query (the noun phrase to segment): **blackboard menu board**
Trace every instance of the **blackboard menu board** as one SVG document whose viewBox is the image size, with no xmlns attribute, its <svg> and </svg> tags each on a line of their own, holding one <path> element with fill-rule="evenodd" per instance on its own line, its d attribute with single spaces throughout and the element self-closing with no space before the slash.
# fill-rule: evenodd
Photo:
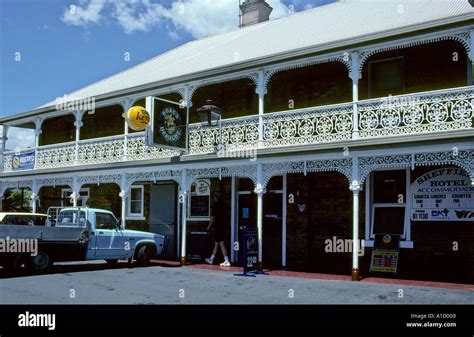
<svg viewBox="0 0 474 337">
<path fill-rule="evenodd" d="M 189 217 L 194 218 L 198 217 L 200 218 L 205 217 L 209 217 L 210 215 L 210 204 L 209 199 L 210 199 L 208 195 L 192 195 L 190 196 L 189 209 Z"/>
<path fill-rule="evenodd" d="M 374 246 L 372 252 L 371 266 L 370 270 L 374 272 L 385 272 L 396 273 L 397 269 L 399 253 L 400 239 L 400 235 L 379 234 L 375 235 Z"/>
</svg>

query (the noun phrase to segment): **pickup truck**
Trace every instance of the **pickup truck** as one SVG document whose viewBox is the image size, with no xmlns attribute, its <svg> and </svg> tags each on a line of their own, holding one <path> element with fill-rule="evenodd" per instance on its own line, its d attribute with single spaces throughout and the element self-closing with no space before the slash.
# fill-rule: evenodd
<svg viewBox="0 0 474 337">
<path fill-rule="evenodd" d="M 44 270 L 51 266 L 53 262 L 97 260 L 104 260 L 112 264 L 122 259 L 127 259 L 130 263 L 135 259 L 140 266 L 147 266 L 152 257 L 159 255 L 166 251 L 167 238 L 161 235 L 122 228 L 119 220 L 110 211 L 99 209 L 83 207 L 51 207 L 48 211 L 46 225 L 19 225 L 6 223 L 0 224 L 0 240 L 4 242 L 23 241 L 29 241 L 37 243 L 35 252 L 0 252 L 0 265 L 11 272 L 18 272 L 23 265 L 38 271 Z"/>
</svg>

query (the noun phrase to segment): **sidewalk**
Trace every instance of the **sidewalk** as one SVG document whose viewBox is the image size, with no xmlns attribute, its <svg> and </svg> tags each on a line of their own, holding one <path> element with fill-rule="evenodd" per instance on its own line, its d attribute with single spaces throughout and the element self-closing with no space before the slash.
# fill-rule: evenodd
<svg viewBox="0 0 474 337">
<path fill-rule="evenodd" d="M 468 291 L 474 291 L 474 284 L 465 284 L 451 283 L 427 281 L 408 280 L 400 279 L 392 279 L 384 278 L 368 277 L 363 279 L 359 282 L 409 286 L 416 286 Z M 298 272 L 278 270 L 265 270 L 265 272 L 271 276 L 279 276 L 323 280 L 346 281 L 351 281 L 351 275 L 319 274 L 321 273 L 314 273 Z M 242 273 L 242 267 L 220 267 L 219 265 L 197 264 L 189 264 L 185 267 L 219 271 L 237 273 Z"/>
</svg>

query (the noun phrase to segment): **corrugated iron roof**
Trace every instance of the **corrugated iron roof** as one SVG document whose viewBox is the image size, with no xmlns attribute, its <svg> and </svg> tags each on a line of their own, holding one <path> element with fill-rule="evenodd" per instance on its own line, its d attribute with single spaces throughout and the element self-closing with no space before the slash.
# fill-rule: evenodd
<svg viewBox="0 0 474 337">
<path fill-rule="evenodd" d="M 194 73 L 228 66 L 236 63 L 236 55 L 239 63 L 290 51 L 347 40 L 358 37 L 429 22 L 435 23 L 439 20 L 471 13 L 474 15 L 474 10 L 466 0 L 343 0 L 338 2 L 303 11 L 289 16 L 187 43 L 140 64 L 71 93 L 75 97 L 91 97 Z M 41 107 L 55 104 L 51 102 Z"/>
</svg>

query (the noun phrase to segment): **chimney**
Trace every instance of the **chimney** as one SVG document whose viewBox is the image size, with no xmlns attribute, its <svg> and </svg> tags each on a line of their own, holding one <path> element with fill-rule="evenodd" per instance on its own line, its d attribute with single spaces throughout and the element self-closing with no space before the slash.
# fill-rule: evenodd
<svg viewBox="0 0 474 337">
<path fill-rule="evenodd" d="M 242 14 L 242 22 L 241 27 L 245 27 L 248 26 L 269 20 L 269 16 L 273 9 L 265 0 L 245 0 L 245 2 L 239 6 Z"/>
</svg>

